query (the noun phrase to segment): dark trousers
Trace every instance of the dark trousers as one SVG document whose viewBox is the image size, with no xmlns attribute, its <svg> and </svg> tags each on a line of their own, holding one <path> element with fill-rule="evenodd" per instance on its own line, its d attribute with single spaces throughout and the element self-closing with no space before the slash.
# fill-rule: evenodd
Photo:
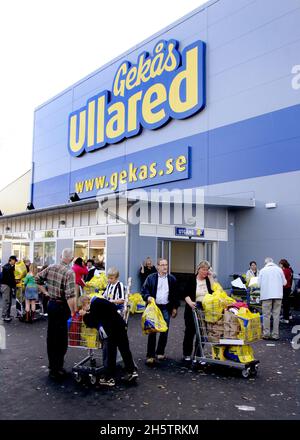
<svg viewBox="0 0 300 440">
<path fill-rule="evenodd" d="M 156 349 L 156 333 L 152 333 L 148 335 L 147 352 L 147 358 L 154 358 L 156 353 L 156 355 L 164 355 L 165 353 L 165 349 L 167 344 L 168 336 L 168 329 L 166 332 L 160 333 L 158 343 Z M 166 307 L 161 305 L 157 304 L 162 313 L 167 325 L 169 330 L 170 317 L 170 314 Z"/>
<path fill-rule="evenodd" d="M 184 317 L 185 323 L 185 330 L 183 344 L 183 356 L 191 356 L 193 351 L 194 340 L 196 333 L 196 329 L 192 309 L 187 304 Z M 200 326 L 200 337 L 201 341 L 195 340 L 195 350 L 194 355 L 199 356 L 200 354 L 199 345 L 200 341 L 203 348 L 203 333 Z M 197 302 L 197 309 L 203 310 L 202 304 Z"/>
<path fill-rule="evenodd" d="M 196 332 L 195 325 L 192 313 L 186 313 L 185 316 L 185 328 L 183 344 L 183 356 L 191 356 L 193 351 L 193 347 L 195 334 Z"/>
<path fill-rule="evenodd" d="M 283 288 L 283 297 L 282 301 L 283 313 L 283 319 L 288 320 L 289 320 L 290 310 L 290 298 L 291 288 Z"/>
<path fill-rule="evenodd" d="M 108 337 L 105 341 L 105 365 L 104 363 L 105 371 L 105 376 L 109 378 L 114 377 L 116 373 L 116 367 L 117 349 L 119 349 L 121 355 L 127 372 L 132 373 L 135 369 L 135 365 L 133 359 L 132 354 L 130 350 L 128 337 L 127 332 L 124 325 L 124 328 L 119 329 L 118 328 L 119 332 Z"/>
<path fill-rule="evenodd" d="M 63 368 L 64 361 L 64 357 L 67 351 L 68 343 L 68 332 L 67 321 L 70 315 L 70 311 L 67 302 L 56 302 L 52 300 L 49 300 L 48 305 L 48 321 L 47 344 L 47 350 L 49 362 L 49 370 L 57 371 Z"/>
<path fill-rule="evenodd" d="M 2 297 L 2 318 L 9 318 L 11 313 L 12 297 L 12 288 L 9 286 L 4 284 L 3 283 L 1 287 Z"/>
</svg>

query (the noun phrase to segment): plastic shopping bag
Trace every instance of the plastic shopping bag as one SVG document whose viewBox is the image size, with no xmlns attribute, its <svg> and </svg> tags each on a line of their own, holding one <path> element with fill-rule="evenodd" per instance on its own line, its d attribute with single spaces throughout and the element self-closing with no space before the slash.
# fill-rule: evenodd
<svg viewBox="0 0 300 440">
<path fill-rule="evenodd" d="M 241 308 L 236 315 L 239 319 L 241 327 L 241 331 L 238 335 L 238 339 L 241 339 L 247 342 L 252 342 L 261 339 L 261 315 L 258 313 L 253 313 L 247 308 Z"/>
<path fill-rule="evenodd" d="M 224 350 L 224 356 L 229 360 L 242 363 L 248 363 L 254 360 L 254 355 L 252 347 L 248 345 L 241 345 L 243 346 L 237 345 L 239 346 L 230 346 Z"/>
<path fill-rule="evenodd" d="M 25 277 L 27 273 L 27 269 L 25 264 L 23 261 L 19 261 L 15 263 L 14 275 L 16 280 L 20 280 Z"/>
<path fill-rule="evenodd" d="M 163 317 L 161 310 L 157 306 L 153 299 L 147 306 L 143 313 L 141 322 L 142 326 L 142 331 L 144 335 L 152 333 L 162 332 L 166 332 L 168 329 L 167 325 Z"/>
<path fill-rule="evenodd" d="M 202 305 L 205 313 L 205 321 L 207 322 L 214 323 L 218 321 L 222 318 L 224 310 L 227 307 L 231 304 L 236 302 L 225 293 L 219 283 L 214 283 L 213 288 L 213 293 L 209 295 L 209 293 L 205 295 L 202 301 Z"/>
<path fill-rule="evenodd" d="M 86 283 L 86 285 L 87 287 L 96 289 L 101 292 L 102 290 L 102 293 L 105 289 L 107 284 L 107 278 L 105 274 L 106 273 L 100 273 L 99 275 L 95 275 L 91 280 Z"/>
</svg>

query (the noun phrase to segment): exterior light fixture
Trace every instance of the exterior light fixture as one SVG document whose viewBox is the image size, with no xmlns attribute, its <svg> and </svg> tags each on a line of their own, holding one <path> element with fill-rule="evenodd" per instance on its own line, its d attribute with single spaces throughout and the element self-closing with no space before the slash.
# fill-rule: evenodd
<svg viewBox="0 0 300 440">
<path fill-rule="evenodd" d="M 33 204 L 31 203 L 33 202 L 29 202 L 27 205 L 26 211 L 27 210 L 34 210 L 35 209 Z"/>
<path fill-rule="evenodd" d="M 70 202 L 75 202 L 80 200 L 80 199 L 77 193 L 75 192 L 76 193 L 71 193 L 69 198 Z"/>
</svg>

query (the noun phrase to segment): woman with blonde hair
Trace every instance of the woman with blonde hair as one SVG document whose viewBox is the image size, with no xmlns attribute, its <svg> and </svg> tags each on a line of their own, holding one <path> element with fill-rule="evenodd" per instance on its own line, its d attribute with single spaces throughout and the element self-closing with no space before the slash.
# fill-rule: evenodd
<svg viewBox="0 0 300 440">
<path fill-rule="evenodd" d="M 37 264 L 32 263 L 29 267 L 29 271 L 26 276 L 24 280 L 25 290 L 25 305 L 26 317 L 25 322 L 29 323 L 33 323 L 36 307 L 36 300 L 38 300 L 38 287 L 36 283 L 35 278 L 38 272 Z"/>
<path fill-rule="evenodd" d="M 186 302 L 184 315 L 185 325 L 185 331 L 183 343 L 183 354 L 185 362 L 191 361 L 191 357 L 193 349 L 193 343 L 195 335 L 195 326 L 192 311 L 195 307 L 202 308 L 202 301 L 206 293 L 212 294 L 212 287 L 214 283 L 214 280 L 212 275 L 210 263 L 205 260 L 201 260 L 197 267 L 195 275 L 189 281 L 185 287 L 185 302 Z"/>
</svg>

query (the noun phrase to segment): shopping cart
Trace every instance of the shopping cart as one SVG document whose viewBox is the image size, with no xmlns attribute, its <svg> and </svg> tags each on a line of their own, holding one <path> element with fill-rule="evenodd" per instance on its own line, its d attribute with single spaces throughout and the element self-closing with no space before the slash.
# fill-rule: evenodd
<svg viewBox="0 0 300 440">
<path fill-rule="evenodd" d="M 193 357 L 193 365 L 196 366 L 204 367 L 208 365 L 219 366 L 225 367 L 237 370 L 241 372 L 242 377 L 246 378 L 257 375 L 259 361 L 255 359 L 247 362 L 234 361 L 226 358 L 225 355 L 229 348 L 233 346 L 240 346 L 249 347 L 248 344 L 247 325 L 245 327 L 245 339 L 226 339 L 222 336 L 213 338 L 208 334 L 209 323 L 205 322 L 205 316 L 204 311 L 196 307 L 193 311 L 193 315 L 196 332 L 196 344 Z M 251 342 L 256 342 L 252 340 Z"/>
<path fill-rule="evenodd" d="M 91 385 L 95 385 L 98 381 L 99 378 L 103 373 L 105 367 L 103 361 L 103 351 L 105 348 L 107 334 L 106 336 L 104 329 L 97 330 L 86 327 L 82 319 L 78 314 L 68 320 L 68 346 L 71 348 L 79 348 L 87 351 L 88 353 L 83 359 L 73 365 L 72 375 L 77 383 L 81 383 L 87 380 Z M 123 318 L 127 326 L 129 317 L 130 307 L 128 301 L 128 297 L 131 284 L 131 278 L 129 278 L 127 287 L 125 285 L 125 300 L 123 309 L 121 313 Z M 121 363 L 122 359 L 118 350 L 117 355 L 117 364 Z"/>
</svg>

